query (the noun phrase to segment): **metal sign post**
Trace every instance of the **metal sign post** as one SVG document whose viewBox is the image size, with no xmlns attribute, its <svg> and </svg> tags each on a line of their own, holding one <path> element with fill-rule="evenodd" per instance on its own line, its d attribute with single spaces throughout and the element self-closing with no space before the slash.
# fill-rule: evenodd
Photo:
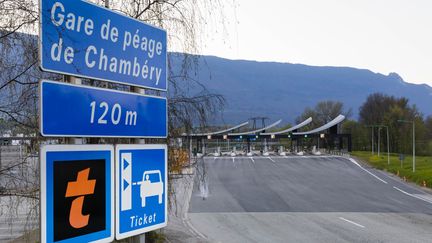
<svg viewBox="0 0 432 243">
<path fill-rule="evenodd" d="M 131 239 L 136 241 L 134 242 L 145 243 L 145 233 L 144 234 L 136 235 Z M 133 87 L 132 90 L 133 92 L 144 95 L 145 94 L 145 90 L 141 88 L 135 87 Z M 145 144 L 145 139 L 137 138 L 135 138 L 133 142 L 137 144 Z"/>
</svg>

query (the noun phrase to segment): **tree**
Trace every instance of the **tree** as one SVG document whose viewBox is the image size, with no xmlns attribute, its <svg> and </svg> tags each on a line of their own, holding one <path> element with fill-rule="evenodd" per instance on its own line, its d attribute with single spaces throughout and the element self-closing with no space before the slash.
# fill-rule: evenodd
<svg viewBox="0 0 432 243">
<path fill-rule="evenodd" d="M 370 132 L 365 126 L 354 120 L 347 120 L 343 122 L 342 127 L 342 133 L 351 134 L 352 140 L 352 149 L 355 150 L 369 150 L 370 148 L 370 136 L 368 135 Z"/>
<path fill-rule="evenodd" d="M 393 106 L 397 106 L 397 107 L 401 108 L 401 112 L 409 112 L 405 114 L 399 114 L 402 116 L 412 116 L 415 114 L 407 114 L 410 112 L 408 103 L 408 99 L 404 98 L 397 98 L 380 93 L 375 93 L 368 96 L 366 100 L 363 104 L 359 109 L 359 121 L 364 124 L 381 124 L 384 119 L 384 114 L 388 113 Z"/>
<path fill-rule="evenodd" d="M 425 120 L 426 135 L 425 133 L 425 135 L 428 140 L 431 140 L 432 138 L 432 116 L 428 116 Z"/>
<path fill-rule="evenodd" d="M 222 96 L 209 92 L 193 75 L 198 63 L 199 56 L 187 54 L 199 52 L 202 45 L 202 35 L 206 35 L 206 28 L 209 23 L 217 24 L 219 28 L 215 31 L 224 30 L 224 4 L 229 2 L 215 1 L 181 0 L 128 0 L 122 1 L 94 0 L 95 3 L 107 6 L 114 10 L 147 23 L 166 29 L 168 34 L 168 44 L 170 49 L 179 51 L 184 54 L 169 55 L 168 65 L 169 97 L 169 120 L 171 131 L 176 131 L 176 127 L 190 128 L 192 123 L 196 122 L 201 125 L 205 124 L 209 116 L 213 114 L 224 105 L 224 100 Z M 20 125 L 31 127 L 37 132 L 36 116 L 33 115 L 37 113 L 34 109 L 28 114 L 24 114 L 22 107 L 27 102 L 35 105 L 38 78 L 44 75 L 37 71 L 37 42 L 34 36 L 22 34 L 26 33 L 30 34 L 37 33 L 38 14 L 38 0 L 2 0 L 0 4 L 0 13 L 3 17 L 0 21 L 0 69 L 2 73 L 0 77 L 0 92 L 3 97 L 11 97 L 6 103 L 4 98 L 0 107 L 0 116 L 8 116 Z M 188 87 L 192 85 L 201 88 L 195 93 L 190 93 Z M 51 79 L 59 80 L 61 76 L 55 75 Z"/>
<path fill-rule="evenodd" d="M 390 150 L 394 152 L 408 153 L 412 153 L 412 126 L 398 122 L 398 120 L 403 120 L 414 121 L 416 125 L 416 134 L 417 154 L 425 154 L 428 146 L 425 135 L 427 130 L 424 125 L 423 116 L 418 110 L 415 105 L 410 106 L 408 99 L 403 97 L 398 98 L 379 93 L 375 93 L 370 95 L 360 108 L 359 119 L 360 123 L 365 126 L 375 125 L 383 125 L 388 126 L 390 139 Z M 374 128 L 374 142 L 377 143 L 378 139 L 378 129 Z M 384 144 L 383 138 L 381 141 L 382 145 Z"/>
<path fill-rule="evenodd" d="M 427 152 L 425 153 L 430 156 L 432 155 L 432 116 L 428 116 L 425 120 L 425 130 L 426 128 L 425 136 L 426 148 L 425 148 Z"/>
<path fill-rule="evenodd" d="M 217 31 L 224 31 L 224 2 L 218 0 L 214 1 L 184 0 L 92 0 L 95 4 L 103 5 L 136 19 L 149 23 L 167 30 L 169 50 L 174 50 L 184 54 L 170 54 L 168 60 L 168 73 L 169 89 L 168 95 L 169 129 L 169 136 L 175 136 L 197 124 L 204 125 L 211 116 L 218 110 L 223 108 L 224 100 L 222 96 L 210 92 L 201 84 L 199 79 L 193 78 L 198 62 L 198 56 L 187 53 L 198 53 L 202 45 L 202 36 L 210 23 L 217 24 L 218 28 L 208 28 Z M 37 39 L 39 14 L 38 9 L 38 0 L 0 0 L 0 71 L 0 118 L 9 122 L 8 125 L 16 128 L 27 135 L 39 134 L 38 127 L 38 94 L 38 80 L 43 77 L 53 80 L 61 80 L 62 76 L 48 73 L 44 73 L 38 70 L 38 50 Z M 16 176 L 13 169 L 23 165 L 28 167 L 30 155 L 36 153 L 39 149 L 39 142 L 44 139 L 39 137 L 37 141 L 31 143 L 27 156 L 17 159 L 9 167 L 0 169 L 0 177 L 8 188 L 0 191 L 0 195 L 14 195 L 31 199 L 38 200 L 38 179 L 17 191 L 15 186 L 22 180 L 24 175 Z M 95 86 L 106 85 L 105 83 L 93 80 L 83 80 Z M 128 89 L 125 86 L 108 84 L 111 88 Z M 189 90 L 190 85 L 198 87 L 193 94 Z M 155 91 L 149 91 L 150 94 L 160 95 Z M 33 203 L 35 209 L 37 212 L 38 203 Z M 38 178 L 29 176 L 26 178 Z M 36 169 L 35 174 L 39 173 Z"/>
<path fill-rule="evenodd" d="M 314 108 L 307 107 L 304 111 L 296 120 L 297 124 L 305 120 L 310 117 L 314 120 L 309 125 L 304 128 L 306 130 L 318 127 L 323 125 L 329 122 L 341 114 L 348 118 L 351 116 L 351 108 L 347 111 L 344 110 L 343 103 L 337 101 L 325 100 L 327 101 L 322 101 L 317 104 Z"/>
</svg>

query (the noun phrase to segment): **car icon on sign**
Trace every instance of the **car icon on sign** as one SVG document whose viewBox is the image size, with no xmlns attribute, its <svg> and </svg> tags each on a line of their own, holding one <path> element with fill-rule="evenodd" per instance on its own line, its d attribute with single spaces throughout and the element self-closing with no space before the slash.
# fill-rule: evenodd
<svg viewBox="0 0 432 243">
<path fill-rule="evenodd" d="M 160 170 L 152 170 L 150 171 L 146 171 L 143 173 L 143 177 L 142 181 L 138 183 L 140 186 L 140 194 L 142 205 L 142 207 L 145 207 L 146 203 L 146 199 L 147 197 L 158 196 L 158 203 L 161 204 L 162 202 L 163 188 L 163 183 L 161 178 L 161 174 Z"/>
</svg>

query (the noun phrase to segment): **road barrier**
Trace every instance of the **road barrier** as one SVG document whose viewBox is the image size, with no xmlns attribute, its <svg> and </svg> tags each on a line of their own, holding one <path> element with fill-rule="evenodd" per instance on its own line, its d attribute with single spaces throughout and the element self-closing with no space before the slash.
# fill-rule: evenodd
<svg viewBox="0 0 432 243">
<path fill-rule="evenodd" d="M 334 155 L 341 156 L 349 158 L 351 157 L 350 153 L 349 153 L 345 151 L 328 151 L 329 154 Z"/>
</svg>

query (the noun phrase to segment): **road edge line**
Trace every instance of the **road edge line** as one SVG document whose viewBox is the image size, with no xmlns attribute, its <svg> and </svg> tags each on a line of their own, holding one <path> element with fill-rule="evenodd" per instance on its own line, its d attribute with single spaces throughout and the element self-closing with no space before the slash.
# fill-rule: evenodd
<svg viewBox="0 0 432 243">
<path fill-rule="evenodd" d="M 192 224 L 188 215 L 188 213 L 190 205 L 190 201 L 193 193 L 193 189 L 196 175 L 196 170 L 197 169 L 193 168 L 194 169 L 192 178 L 191 179 L 192 184 L 191 189 L 188 190 L 184 206 L 185 211 L 183 212 L 182 219 L 183 223 L 189 228 L 189 231 L 197 236 L 207 240 L 208 238 L 197 230 Z M 204 163 L 204 158 L 203 161 Z"/>
<path fill-rule="evenodd" d="M 409 193 L 395 186 L 393 186 L 394 189 L 399 191 L 400 192 L 404 194 L 412 197 L 423 201 L 428 203 L 432 204 L 432 201 L 425 198 L 423 198 L 419 196 Z"/>
<path fill-rule="evenodd" d="M 362 228 L 366 228 L 366 227 L 353 221 L 346 219 L 342 217 L 340 217 L 338 218 L 346 222 L 350 223 L 354 225 Z"/>
<path fill-rule="evenodd" d="M 382 179 L 376 175 L 364 168 L 356 161 L 352 158 L 349 158 L 350 161 L 366 172 L 378 180 L 385 184 L 388 184 L 388 182 Z"/>
</svg>

